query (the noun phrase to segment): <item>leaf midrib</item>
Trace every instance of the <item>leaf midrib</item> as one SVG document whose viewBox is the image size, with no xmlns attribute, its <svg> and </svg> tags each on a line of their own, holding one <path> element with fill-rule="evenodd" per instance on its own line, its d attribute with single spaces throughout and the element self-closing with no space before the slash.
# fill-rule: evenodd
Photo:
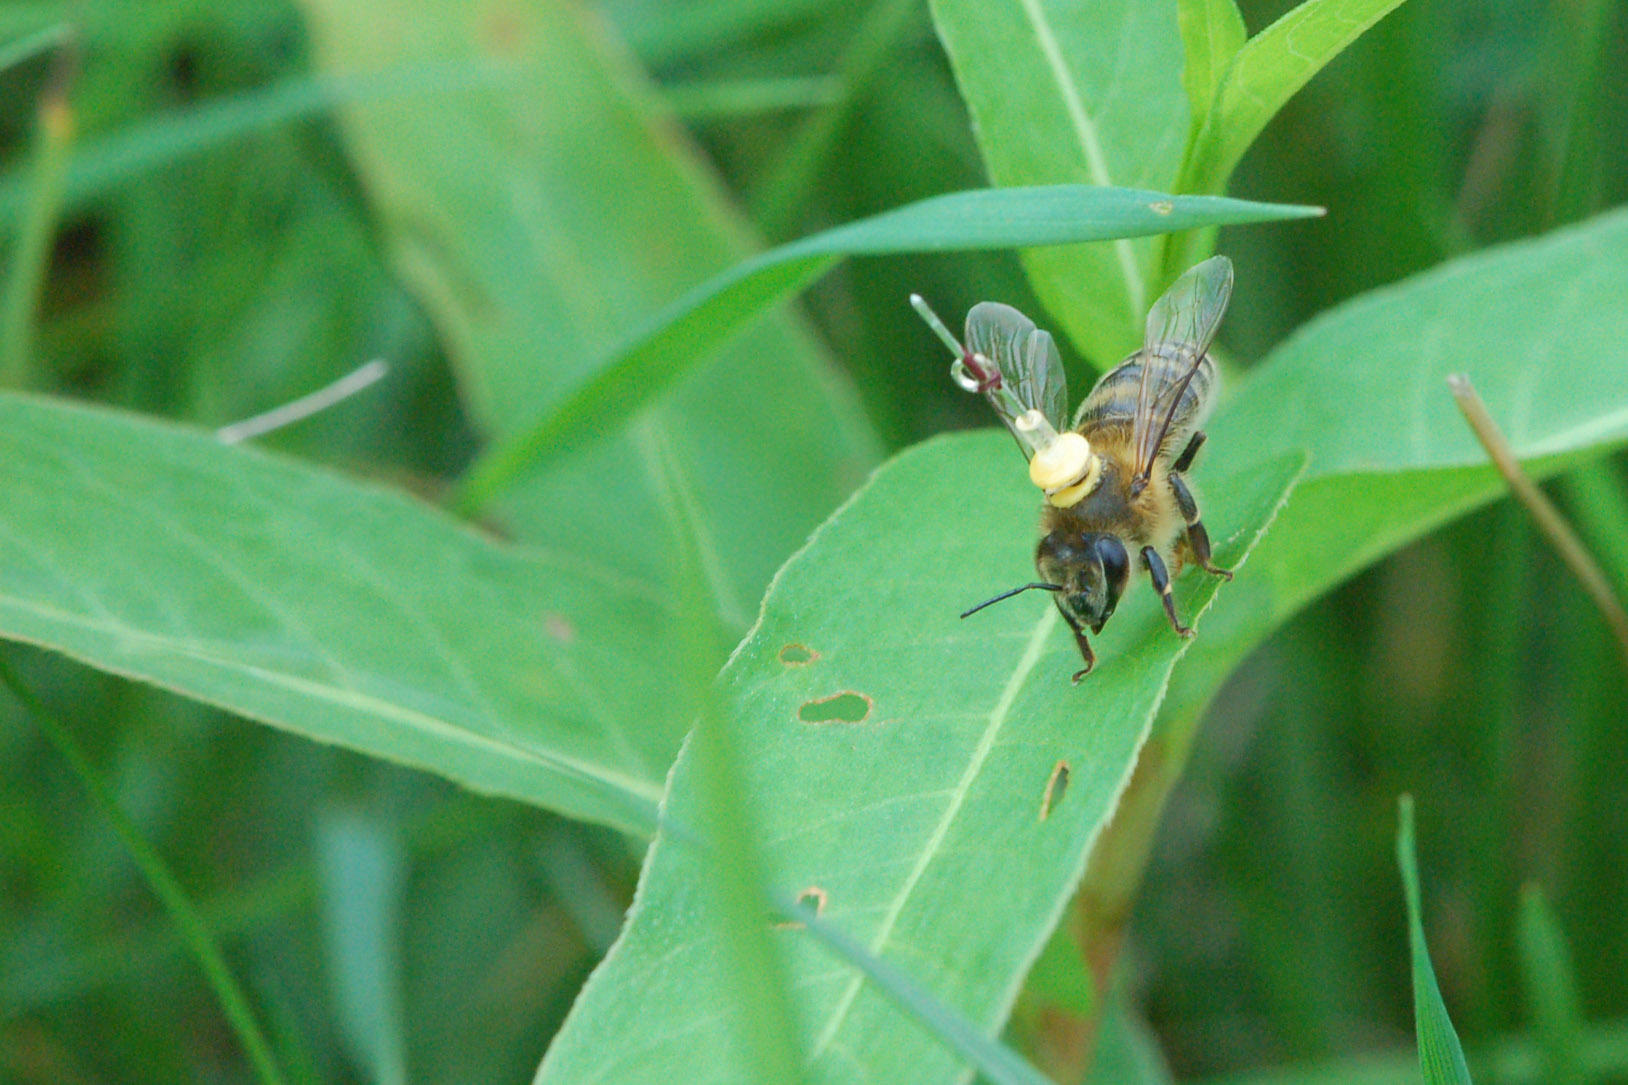
<svg viewBox="0 0 1628 1085">
<path fill-rule="evenodd" d="M 881 956 L 907 903 L 933 859 L 940 851 L 951 826 L 957 818 L 1007 719 L 1018 695 L 1037 664 L 1057 620 L 1057 611 L 1048 607 L 1036 623 L 1024 651 L 991 711 L 982 734 L 959 781 L 950 793 L 950 799 L 905 881 L 891 903 L 868 947 L 871 957 Z M 817 1060 L 841 1029 L 864 982 L 864 974 L 855 971 L 826 1025 L 810 1052 L 810 1061 Z"/>
</svg>

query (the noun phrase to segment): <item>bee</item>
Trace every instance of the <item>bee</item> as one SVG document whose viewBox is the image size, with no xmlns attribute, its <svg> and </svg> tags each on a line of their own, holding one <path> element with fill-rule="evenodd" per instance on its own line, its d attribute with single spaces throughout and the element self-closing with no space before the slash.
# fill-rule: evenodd
<svg viewBox="0 0 1628 1085">
<path fill-rule="evenodd" d="M 1028 457 L 1030 479 L 1045 495 L 1035 563 L 1040 580 L 1002 593 L 961 614 L 963 618 L 1028 590 L 1047 590 L 1073 632 L 1085 666 L 1072 676 L 1077 684 L 1096 664 L 1087 634 L 1098 635 L 1117 607 L 1135 566 L 1147 574 L 1177 635 L 1189 638 L 1194 632 L 1180 620 L 1170 582 L 1188 562 L 1229 581 L 1233 574 L 1212 564 L 1210 540 L 1185 477 L 1206 437 L 1201 427 L 1217 395 L 1216 370 L 1207 352 L 1232 294 L 1233 268 L 1227 257 L 1215 256 L 1186 271 L 1154 304 L 1147 317 L 1144 346 L 1100 378 L 1065 430 L 1066 381 L 1054 340 L 1016 309 L 995 302 L 978 303 L 966 317 L 966 346 L 959 343 L 921 298 L 913 295 L 910 302 L 956 356 L 951 375 L 962 388 L 984 395 Z"/>
</svg>

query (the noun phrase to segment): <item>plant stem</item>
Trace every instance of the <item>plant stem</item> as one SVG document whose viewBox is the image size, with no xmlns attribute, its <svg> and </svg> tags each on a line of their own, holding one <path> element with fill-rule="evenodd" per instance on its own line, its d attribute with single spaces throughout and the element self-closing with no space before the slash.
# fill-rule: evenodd
<svg viewBox="0 0 1628 1085">
<path fill-rule="evenodd" d="M 1524 506 L 1602 614 L 1621 647 L 1625 663 L 1628 663 L 1628 614 L 1615 596 L 1605 575 L 1571 527 L 1553 504 L 1524 472 L 1510 447 L 1466 375 L 1454 374 L 1447 378 L 1448 384 L 1469 425 L 1517 499 Z"/>
</svg>

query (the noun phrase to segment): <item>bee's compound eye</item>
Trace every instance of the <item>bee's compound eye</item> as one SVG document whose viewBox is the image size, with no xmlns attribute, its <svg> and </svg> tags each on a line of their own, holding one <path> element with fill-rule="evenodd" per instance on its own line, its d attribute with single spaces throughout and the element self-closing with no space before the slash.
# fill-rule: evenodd
<svg viewBox="0 0 1628 1085">
<path fill-rule="evenodd" d="M 1117 537 L 1110 535 L 1101 535 L 1096 541 L 1094 548 L 1103 568 L 1106 581 L 1111 585 L 1115 584 L 1122 585 L 1127 581 L 1129 572 L 1129 561 L 1127 552 L 1123 544 Z"/>
</svg>

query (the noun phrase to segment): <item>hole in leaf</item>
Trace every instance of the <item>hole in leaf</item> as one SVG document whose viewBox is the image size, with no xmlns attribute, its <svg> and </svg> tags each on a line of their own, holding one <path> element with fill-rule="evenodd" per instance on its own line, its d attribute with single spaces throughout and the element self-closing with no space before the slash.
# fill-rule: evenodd
<svg viewBox="0 0 1628 1085">
<path fill-rule="evenodd" d="M 815 918 L 822 916 L 829 899 L 827 891 L 816 885 L 807 887 L 797 895 L 795 902 L 798 907 L 812 912 Z M 792 920 L 775 923 L 775 929 L 802 929 L 805 924 Z"/>
<path fill-rule="evenodd" d="M 1054 767 L 1047 782 L 1040 809 L 1040 819 L 1045 820 L 1057 804 L 1061 802 L 1069 781 L 1070 770 L 1067 761 L 1059 760 Z"/>
<path fill-rule="evenodd" d="M 789 643 L 782 648 L 778 654 L 779 661 L 788 666 L 800 666 L 809 664 L 820 658 L 819 652 L 799 643 Z"/>
<path fill-rule="evenodd" d="M 563 616 L 556 613 L 549 613 L 544 616 L 544 627 L 547 635 L 555 641 L 568 644 L 574 641 L 576 633 L 574 624 Z"/>
<path fill-rule="evenodd" d="M 873 704 L 869 697 L 855 692 L 846 691 L 828 697 L 806 702 L 799 708 L 798 718 L 807 723 L 858 723 L 864 721 L 870 714 Z"/>
</svg>

